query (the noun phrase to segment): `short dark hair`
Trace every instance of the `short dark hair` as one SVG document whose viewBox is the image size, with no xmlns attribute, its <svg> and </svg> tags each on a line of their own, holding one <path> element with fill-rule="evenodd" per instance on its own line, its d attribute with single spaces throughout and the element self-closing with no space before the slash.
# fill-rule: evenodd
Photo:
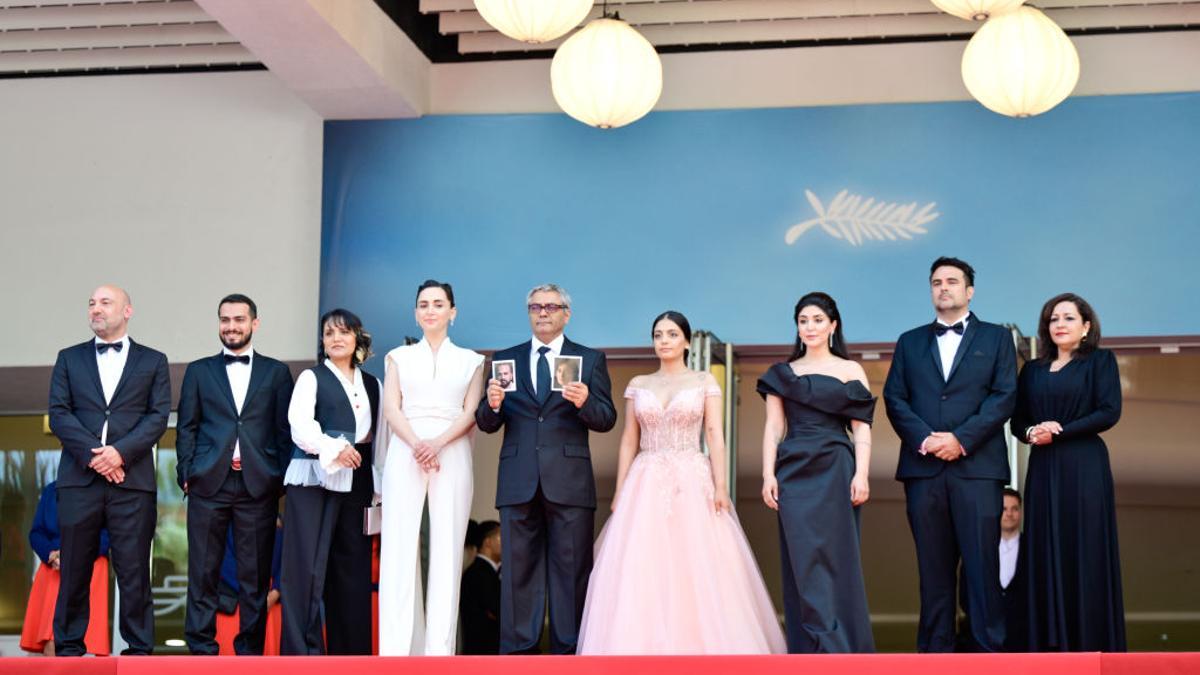
<svg viewBox="0 0 1200 675">
<path fill-rule="evenodd" d="M 233 293 L 222 298 L 218 305 L 218 312 L 223 304 L 245 304 L 249 306 L 251 320 L 257 318 L 257 307 L 255 302 L 249 297 L 243 294 L 237 293 Z"/>
<path fill-rule="evenodd" d="M 451 307 L 455 307 L 454 295 L 451 284 L 437 281 L 432 279 L 427 279 L 417 288 L 416 298 L 419 299 L 419 295 L 425 290 L 431 288 L 441 288 L 445 293 L 449 302 Z"/>
<path fill-rule="evenodd" d="M 469 532 L 470 538 L 467 543 L 473 546 L 477 549 L 481 548 L 484 541 L 489 537 L 500 530 L 500 523 L 493 520 L 487 520 L 479 523 Z"/>
<path fill-rule="evenodd" d="M 360 365 L 373 355 L 370 349 L 371 343 L 371 336 L 363 327 L 361 319 L 351 311 L 342 308 L 338 308 L 329 311 L 322 315 L 319 322 L 318 339 L 318 363 L 322 362 L 327 358 L 323 343 L 323 334 L 326 324 L 332 324 L 336 326 L 343 326 L 350 330 L 355 336 L 356 347 L 351 359 L 352 366 L 356 367 Z"/>
<path fill-rule="evenodd" d="M 1010 496 L 1016 498 L 1018 504 L 1022 504 L 1022 498 L 1020 492 L 1015 489 L 1007 486 L 1003 488 L 1003 496 Z"/>
<path fill-rule="evenodd" d="M 839 310 L 834 299 L 829 295 L 823 292 L 810 292 L 805 295 L 795 304 L 793 315 L 793 325 L 798 326 L 798 316 L 804 308 L 810 306 L 818 307 L 832 321 L 836 323 L 829 351 L 836 356 L 849 360 L 850 356 L 844 339 L 843 326 Z M 797 331 L 794 348 L 787 361 L 793 361 L 803 357 L 806 353 L 807 348 Z"/>
<path fill-rule="evenodd" d="M 1050 335 L 1049 324 L 1055 306 L 1062 302 L 1071 302 L 1077 307 L 1082 321 L 1091 324 L 1077 349 L 1072 353 L 1071 357 L 1084 356 L 1098 348 L 1101 337 L 1100 323 L 1099 319 L 1091 305 L 1079 295 L 1068 292 L 1054 296 L 1045 303 L 1040 314 L 1037 334 L 1039 342 L 1039 355 L 1040 359 L 1053 360 L 1057 355 L 1057 347 L 1053 342 Z"/>
<path fill-rule="evenodd" d="M 938 268 L 946 266 L 954 267 L 960 269 L 963 273 L 968 287 L 974 287 L 975 272 L 972 266 L 963 260 L 953 257 L 949 257 L 943 256 L 934 261 L 930 268 L 930 280 Z"/>
</svg>

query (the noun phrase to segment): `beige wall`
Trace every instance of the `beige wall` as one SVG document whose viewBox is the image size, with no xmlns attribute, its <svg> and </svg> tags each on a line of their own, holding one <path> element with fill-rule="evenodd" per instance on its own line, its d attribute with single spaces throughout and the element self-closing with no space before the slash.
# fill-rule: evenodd
<svg viewBox="0 0 1200 675">
<path fill-rule="evenodd" d="M 21 330 L 9 331 L 0 354 L 0 367 L 52 365 L 58 348 L 89 338 L 85 310 L 92 287 L 104 282 L 125 285 L 136 306 L 130 336 L 166 352 L 172 362 L 184 362 L 217 351 L 215 304 L 225 293 L 246 292 L 258 302 L 263 323 L 255 346 L 282 359 L 312 359 L 318 297 L 323 121 L 267 72 L 222 73 L 0 80 L 0 198 L 4 211 L 0 257 L 0 286 L 7 290 L 9 316 L 20 317 Z"/>
</svg>

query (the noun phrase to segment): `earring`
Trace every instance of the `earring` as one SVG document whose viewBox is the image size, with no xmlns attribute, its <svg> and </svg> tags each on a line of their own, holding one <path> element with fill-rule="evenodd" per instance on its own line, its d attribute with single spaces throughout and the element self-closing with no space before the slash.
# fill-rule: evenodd
<svg viewBox="0 0 1200 675">
<path fill-rule="evenodd" d="M 1087 332 L 1084 332 L 1081 339 L 1087 340 L 1088 334 Z"/>
<path fill-rule="evenodd" d="M 452 318 L 449 323 L 451 327 L 454 325 L 454 319 Z"/>
<path fill-rule="evenodd" d="M 829 346 L 831 350 L 833 347 L 833 334 L 831 333 L 829 337 Z"/>
</svg>

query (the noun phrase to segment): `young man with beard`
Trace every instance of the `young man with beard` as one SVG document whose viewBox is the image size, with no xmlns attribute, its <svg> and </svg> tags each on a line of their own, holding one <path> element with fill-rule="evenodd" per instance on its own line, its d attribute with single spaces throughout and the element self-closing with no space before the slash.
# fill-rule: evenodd
<svg viewBox="0 0 1200 675">
<path fill-rule="evenodd" d="M 255 352 L 250 341 L 259 326 L 256 304 L 246 295 L 234 294 L 224 297 L 218 305 L 219 333 L 223 352 L 191 363 L 185 372 L 178 411 L 177 440 L 177 479 L 188 498 L 188 589 L 184 636 L 192 654 L 217 655 L 215 622 L 221 566 L 231 522 L 239 588 L 240 629 L 234 640 L 235 653 L 262 655 L 276 520 L 284 466 L 292 453 L 287 413 L 293 386 L 292 374 L 284 363 Z"/>
</svg>

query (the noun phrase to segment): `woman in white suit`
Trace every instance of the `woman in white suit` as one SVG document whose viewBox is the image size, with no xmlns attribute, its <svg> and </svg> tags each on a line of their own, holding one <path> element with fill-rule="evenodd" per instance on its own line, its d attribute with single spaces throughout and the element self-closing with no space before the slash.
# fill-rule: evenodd
<svg viewBox="0 0 1200 675">
<path fill-rule="evenodd" d="M 456 313 L 451 285 L 427 279 L 418 289 L 415 316 L 424 336 L 418 343 L 396 348 L 386 356 L 383 410 L 392 435 L 383 467 L 383 511 L 379 593 L 379 647 L 381 655 L 452 655 L 455 649 L 463 548 L 473 494 L 472 449 L 475 410 L 483 393 L 483 355 L 454 345 L 447 335 Z M 427 494 L 430 514 L 428 591 L 422 627 L 420 603 L 419 531 Z"/>
</svg>

